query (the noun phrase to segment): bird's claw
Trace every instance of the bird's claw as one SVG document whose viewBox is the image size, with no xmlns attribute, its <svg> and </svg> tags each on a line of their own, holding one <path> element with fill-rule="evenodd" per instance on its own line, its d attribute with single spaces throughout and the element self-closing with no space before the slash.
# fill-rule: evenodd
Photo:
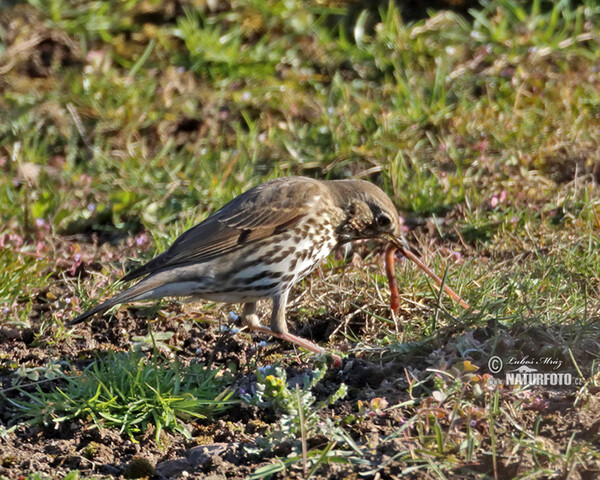
<svg viewBox="0 0 600 480">
<path fill-rule="evenodd" d="M 249 315 L 240 321 L 251 330 L 266 334 L 294 344 L 313 352 L 326 356 L 329 365 L 329 359 L 331 359 L 331 365 L 336 368 L 342 367 L 342 360 L 338 355 L 331 353 L 307 339 L 294 335 L 288 332 L 283 333 L 274 331 L 270 328 L 264 326 L 259 323 L 257 315 Z M 234 315 L 232 311 L 230 314 L 230 318 Z"/>
</svg>

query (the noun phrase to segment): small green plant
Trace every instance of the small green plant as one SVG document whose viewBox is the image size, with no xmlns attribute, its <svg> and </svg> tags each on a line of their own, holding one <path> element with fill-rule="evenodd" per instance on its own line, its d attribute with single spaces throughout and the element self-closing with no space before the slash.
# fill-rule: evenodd
<svg viewBox="0 0 600 480">
<path fill-rule="evenodd" d="M 61 366 L 62 368 L 62 362 L 57 362 L 53 360 L 50 360 L 47 365 L 36 367 L 27 367 L 22 365 L 14 372 L 19 378 L 19 382 L 28 381 L 37 382 L 41 380 L 53 380 L 61 377 L 62 375 Z"/>
<path fill-rule="evenodd" d="M 304 375 L 301 387 L 298 382 L 293 388 L 288 384 L 285 370 L 276 366 L 258 368 L 256 391 L 253 395 L 242 395 L 242 399 L 248 403 L 264 408 L 268 407 L 283 413 L 278 424 L 259 446 L 261 450 L 269 450 L 288 441 L 292 442 L 291 448 L 294 455 L 281 462 L 260 468 L 249 478 L 255 479 L 267 477 L 296 463 L 302 463 L 305 479 L 313 474 L 321 463 L 329 461 L 348 462 L 347 454 L 331 450 L 341 440 L 345 441 L 350 438 L 329 418 L 322 418 L 321 413 L 328 406 L 345 397 L 348 389 L 343 382 L 336 391 L 324 400 L 317 402 L 311 390 L 325 377 L 326 366 L 313 370 L 310 375 Z M 317 435 L 324 435 L 333 439 L 325 448 L 308 449 L 307 440 Z"/>
<path fill-rule="evenodd" d="M 248 403 L 263 408 L 271 408 L 275 410 L 290 415 L 298 411 L 297 401 L 298 387 L 302 398 L 302 404 L 312 406 L 316 401 L 311 391 L 324 377 L 327 370 L 326 365 L 316 369 L 309 374 L 305 374 L 302 379 L 302 388 L 299 383 L 293 388 L 289 387 L 285 370 L 278 366 L 270 366 L 266 367 L 259 367 L 256 372 L 257 382 L 254 394 L 243 393 L 240 398 Z M 320 409 L 332 404 L 346 395 L 347 389 L 346 385 L 342 383 L 336 392 L 317 404 L 315 409 Z"/>
<path fill-rule="evenodd" d="M 9 428 L 4 427 L 6 426 L 0 425 L 0 439 L 8 439 L 14 432 L 17 427 L 16 425 Z"/>
<path fill-rule="evenodd" d="M 30 401 L 24 402 L 11 401 L 21 410 L 22 416 L 32 422 L 47 425 L 56 425 L 78 418 L 91 418 L 98 427 L 116 427 L 134 439 L 135 435 L 144 431 L 152 424 L 156 430 L 156 440 L 159 441 L 162 430 L 168 428 L 189 437 L 189 433 L 183 422 L 196 418 L 204 418 L 221 413 L 234 403 L 231 399 L 232 391 L 227 388 L 226 376 L 217 377 L 219 370 L 199 364 L 182 367 L 178 360 L 166 360 L 155 353 L 151 361 L 138 353 L 109 353 L 106 358 L 95 361 L 79 375 L 59 375 L 66 385 L 49 392 L 38 389 L 34 394 L 22 390 Z"/>
<path fill-rule="evenodd" d="M 132 347 L 134 351 L 142 352 L 156 349 L 164 354 L 168 354 L 171 352 L 171 348 L 167 342 L 174 336 L 174 332 L 156 332 L 154 333 L 150 333 L 144 336 L 135 336 L 131 339 L 134 342 Z"/>
</svg>

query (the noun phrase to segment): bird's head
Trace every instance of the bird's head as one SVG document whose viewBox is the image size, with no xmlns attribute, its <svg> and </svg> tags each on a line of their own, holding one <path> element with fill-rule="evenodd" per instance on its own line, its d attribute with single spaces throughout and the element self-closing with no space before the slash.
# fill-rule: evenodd
<svg viewBox="0 0 600 480">
<path fill-rule="evenodd" d="M 357 239 L 374 238 L 401 238 L 401 227 L 397 211 L 391 200 L 380 188 L 369 182 L 361 180 L 336 180 L 328 182 L 338 207 L 342 209 L 346 215 L 346 219 L 340 227 L 338 233 L 341 243 Z"/>
</svg>

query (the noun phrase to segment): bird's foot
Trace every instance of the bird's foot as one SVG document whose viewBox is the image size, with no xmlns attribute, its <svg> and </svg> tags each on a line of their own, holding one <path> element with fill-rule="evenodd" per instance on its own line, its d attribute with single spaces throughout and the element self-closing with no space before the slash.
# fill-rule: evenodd
<svg viewBox="0 0 600 480">
<path fill-rule="evenodd" d="M 231 310 L 229 316 L 230 321 L 238 325 L 242 325 L 247 326 L 251 329 L 254 329 L 262 326 L 257 315 L 253 313 L 251 314 L 239 316 Z"/>
<path fill-rule="evenodd" d="M 294 344 L 313 352 L 316 353 L 331 357 L 333 361 L 333 366 L 337 368 L 342 367 L 342 361 L 339 356 L 329 352 L 310 341 L 301 337 L 292 334 L 288 332 L 283 333 L 274 331 L 272 329 L 260 324 L 258 316 L 256 314 L 252 314 L 241 317 L 232 312 L 229 313 L 230 320 L 248 327 L 247 329 L 269 335 Z"/>
<path fill-rule="evenodd" d="M 262 326 L 259 320 L 259 319 L 258 315 L 254 314 L 250 314 L 242 318 L 242 324 L 247 326 L 252 329 Z"/>
<path fill-rule="evenodd" d="M 290 333 L 284 333 L 276 332 L 269 328 L 258 324 L 243 323 L 251 330 L 269 335 L 294 344 L 313 352 L 327 356 L 331 356 L 334 367 L 338 368 L 342 366 L 342 361 L 339 356 L 329 352 L 308 340 Z"/>
</svg>

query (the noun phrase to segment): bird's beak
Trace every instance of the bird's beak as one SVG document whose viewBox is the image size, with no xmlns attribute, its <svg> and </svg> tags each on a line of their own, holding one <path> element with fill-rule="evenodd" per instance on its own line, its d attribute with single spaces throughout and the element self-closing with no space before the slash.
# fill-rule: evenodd
<svg viewBox="0 0 600 480">
<path fill-rule="evenodd" d="M 405 250 L 410 250 L 410 247 L 406 241 L 403 236 L 393 234 L 389 233 L 387 237 L 391 244 L 392 244 L 401 251 L 403 252 Z"/>
</svg>

